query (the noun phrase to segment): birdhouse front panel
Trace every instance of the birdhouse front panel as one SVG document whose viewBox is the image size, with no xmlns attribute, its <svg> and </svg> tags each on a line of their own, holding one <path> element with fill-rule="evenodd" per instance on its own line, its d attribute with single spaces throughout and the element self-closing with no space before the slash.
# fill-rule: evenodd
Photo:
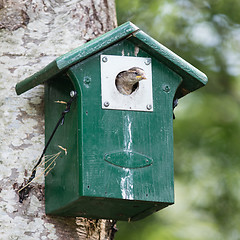
<svg viewBox="0 0 240 240">
<path fill-rule="evenodd" d="M 46 194 L 50 205 L 46 213 L 76 216 L 82 215 L 90 217 L 98 217 L 97 214 L 102 215 L 106 218 L 113 218 L 105 209 L 99 214 L 95 206 L 96 202 L 100 202 L 102 206 L 106 205 L 111 213 L 115 214 L 114 218 L 124 220 L 131 218 L 141 218 L 141 214 L 147 211 L 155 211 L 174 202 L 173 165 L 173 140 L 172 121 L 173 117 L 172 104 L 175 92 L 181 82 L 181 78 L 148 53 L 139 49 L 136 57 L 136 46 L 127 40 L 124 40 L 107 49 L 92 56 L 71 67 L 65 74 L 80 85 L 69 84 L 66 79 L 49 82 L 46 97 L 51 96 L 51 102 L 47 106 L 53 104 L 59 106 L 55 102 L 60 99 L 66 99 L 72 88 L 78 92 L 77 106 L 73 106 L 72 113 L 66 118 L 66 122 L 58 131 L 58 136 L 48 153 L 52 154 L 57 151 L 58 144 L 67 148 L 68 154 L 62 157 L 46 178 Z M 120 98 L 117 109 L 111 108 L 111 99 L 105 99 L 109 104 L 109 110 L 102 100 L 102 92 L 101 65 L 103 61 L 103 56 L 111 56 L 125 59 L 122 52 L 133 59 L 130 67 L 145 68 L 139 64 L 139 57 L 149 60 L 144 63 L 148 67 L 150 61 L 152 69 L 146 74 L 147 78 L 139 82 L 135 93 L 124 95 L 116 89 L 114 94 L 119 94 Z M 130 109 L 122 110 L 120 106 L 124 106 L 129 100 L 134 99 L 134 95 L 144 87 L 143 83 L 149 81 L 148 76 L 152 77 L 149 89 L 142 89 L 151 92 L 150 103 L 143 98 L 137 101 L 145 101 L 143 110 Z M 61 110 L 52 111 L 50 107 L 45 121 L 55 122 L 58 116 L 56 112 Z M 119 68 L 119 72 L 128 71 L 128 66 L 123 65 L 123 69 Z M 118 72 L 113 79 L 108 80 L 115 86 L 116 79 Z M 61 195 L 65 195 L 68 193 L 63 202 Z M 110 204 L 118 201 L 118 205 Z M 107 68 L 103 71 L 112 71 Z M 52 195 L 56 190 L 58 194 Z M 86 205 L 82 204 L 86 200 Z M 112 205 L 113 209 L 108 208 Z"/>
</svg>

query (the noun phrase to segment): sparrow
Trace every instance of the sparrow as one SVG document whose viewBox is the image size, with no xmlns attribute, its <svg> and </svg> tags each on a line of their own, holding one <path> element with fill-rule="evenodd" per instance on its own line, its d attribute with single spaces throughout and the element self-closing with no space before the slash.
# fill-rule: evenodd
<svg viewBox="0 0 240 240">
<path fill-rule="evenodd" d="M 124 95 L 129 95 L 135 91 L 138 87 L 139 85 L 139 81 L 147 79 L 146 77 L 143 69 L 137 67 L 133 67 L 125 71 L 120 72 L 117 76 L 115 82 L 116 87 L 119 92 Z"/>
</svg>

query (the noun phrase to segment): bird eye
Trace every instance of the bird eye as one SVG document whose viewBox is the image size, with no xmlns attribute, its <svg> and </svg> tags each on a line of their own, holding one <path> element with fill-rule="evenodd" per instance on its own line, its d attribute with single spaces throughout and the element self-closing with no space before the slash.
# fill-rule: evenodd
<svg viewBox="0 0 240 240">
<path fill-rule="evenodd" d="M 138 72 L 134 72 L 135 75 L 138 75 Z"/>
</svg>

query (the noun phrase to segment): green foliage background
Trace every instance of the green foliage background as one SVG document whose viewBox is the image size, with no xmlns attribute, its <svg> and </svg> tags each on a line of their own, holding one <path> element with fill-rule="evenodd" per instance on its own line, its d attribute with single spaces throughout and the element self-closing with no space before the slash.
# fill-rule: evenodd
<svg viewBox="0 0 240 240">
<path fill-rule="evenodd" d="M 221 239 L 236 240 L 240 239 L 240 145 L 239 137 L 240 125 L 240 0 L 235 0 L 116 0 L 118 19 L 119 25 L 127 21 L 131 21 L 154 38 L 206 74 L 210 80 L 204 88 L 186 96 L 179 101 L 179 105 L 175 111 L 174 130 L 175 200 L 175 204 L 143 220 L 136 222 L 118 222 L 119 231 L 116 235 L 116 240 L 157 240 L 161 239 L 178 240 L 188 239 L 200 240 Z"/>
</svg>

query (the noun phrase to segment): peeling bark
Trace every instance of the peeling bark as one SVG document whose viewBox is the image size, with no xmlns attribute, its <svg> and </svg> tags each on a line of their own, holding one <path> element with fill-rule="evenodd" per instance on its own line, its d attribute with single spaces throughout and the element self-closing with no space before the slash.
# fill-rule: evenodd
<svg viewBox="0 0 240 240">
<path fill-rule="evenodd" d="M 110 239 L 114 231 L 112 227 L 115 223 L 105 220 L 93 220 L 82 218 L 66 218 L 46 216 L 44 208 L 44 180 L 42 176 L 35 180 L 28 198 L 21 205 L 18 201 L 17 191 L 24 179 L 28 178 L 44 146 L 44 117 L 43 86 L 39 86 L 19 96 L 16 95 L 14 87 L 20 81 L 41 69 L 57 57 L 116 27 L 116 18 L 114 0 L 5 0 L 0 0 L 0 119 L 0 233 L 1 239 L 92 239 L 97 240 Z M 37 175 L 44 169 L 39 168 Z"/>
</svg>

